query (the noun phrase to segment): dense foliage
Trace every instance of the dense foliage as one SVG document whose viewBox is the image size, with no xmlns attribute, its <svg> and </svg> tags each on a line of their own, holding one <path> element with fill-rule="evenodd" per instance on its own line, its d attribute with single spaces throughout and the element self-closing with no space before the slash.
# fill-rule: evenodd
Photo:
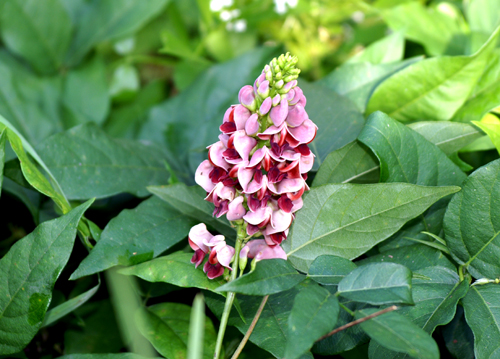
<svg viewBox="0 0 500 359">
<path fill-rule="evenodd" d="M 2 213 L 0 245 L 0 358 L 124 359 L 150 357 L 210 359 L 221 340 L 223 357 L 296 359 L 330 357 L 357 358 L 500 358 L 500 7 L 497 0 L 439 1 L 339 1 L 67 0 L 1 0 L 0 5 L 0 176 Z M 287 209 L 286 227 L 263 222 L 251 222 L 239 212 L 251 210 L 249 183 L 237 184 L 230 200 L 246 193 L 231 210 L 231 223 L 222 215 L 218 196 L 203 200 L 215 185 L 201 188 L 194 181 L 199 164 L 214 170 L 206 147 L 217 141 L 222 130 L 225 141 L 238 129 L 253 145 L 251 154 L 268 151 L 262 175 L 286 180 L 297 163 L 305 167 L 294 175 L 302 187 L 269 195 L 274 212 Z M 274 252 L 248 255 L 248 265 L 229 271 L 227 252 L 217 262 L 210 253 L 240 246 L 243 219 L 266 239 L 258 244 Z M 280 75 L 264 65 L 287 50 L 298 57 L 299 79 L 288 87 L 304 91 L 294 99 L 281 91 Z M 258 137 L 259 130 L 288 125 L 288 135 L 309 121 L 317 126 L 316 138 L 282 140 L 291 156 L 269 154 L 280 133 Z M 224 126 L 238 102 L 251 108 L 252 124 L 248 129 Z M 242 87 L 251 90 L 257 77 L 258 106 L 237 95 Z M 300 124 L 277 110 L 302 104 Z M 210 246 L 186 240 L 193 227 L 209 239 Z M 223 158 L 237 161 L 226 169 L 238 168 L 239 154 L 227 152 Z M 240 355 L 237 348 L 246 333 L 251 334 Z M 268 78 L 272 96 L 258 86 Z M 224 325 L 228 324 L 223 341 L 219 331 Z M 236 293 L 232 307 L 224 304 Z M 309 147 L 315 157 L 311 169 L 310 162 Z"/>
</svg>

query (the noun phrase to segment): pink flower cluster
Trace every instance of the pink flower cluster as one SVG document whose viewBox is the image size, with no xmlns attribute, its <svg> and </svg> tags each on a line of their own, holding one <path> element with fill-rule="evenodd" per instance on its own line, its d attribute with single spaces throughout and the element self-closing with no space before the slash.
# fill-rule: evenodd
<svg viewBox="0 0 500 359">
<path fill-rule="evenodd" d="M 228 220 L 245 225 L 249 237 L 262 235 L 265 239 L 249 241 L 239 255 L 257 259 L 276 258 L 286 259 L 286 255 L 279 245 L 287 236 L 296 211 L 302 207 L 302 194 L 309 189 L 306 183 L 307 173 L 313 166 L 314 155 L 307 146 L 316 136 L 317 126 L 309 119 L 305 109 L 306 99 L 296 80 L 300 71 L 294 67 L 298 59 L 286 54 L 268 64 L 253 85 L 244 86 L 239 93 L 239 104 L 233 105 L 226 111 L 220 130 L 219 141 L 209 146 L 208 158 L 199 165 L 195 175 L 195 180 L 207 193 L 206 200 L 214 204 L 214 216 L 226 215 Z M 195 252 L 192 262 L 199 264 L 199 256 Z M 214 245 L 211 250 L 203 251 L 213 257 L 212 252 L 217 251 Z M 229 268 L 229 262 L 218 262 L 224 267 Z"/>
</svg>

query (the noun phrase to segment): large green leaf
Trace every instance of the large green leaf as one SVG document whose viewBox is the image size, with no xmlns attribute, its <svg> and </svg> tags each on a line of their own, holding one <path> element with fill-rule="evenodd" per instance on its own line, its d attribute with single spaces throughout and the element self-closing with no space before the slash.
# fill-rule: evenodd
<svg viewBox="0 0 500 359">
<path fill-rule="evenodd" d="M 471 95 L 464 104 L 453 117 L 453 120 L 465 122 L 481 120 L 486 113 L 500 105 L 500 51 L 496 50 L 495 52 L 491 53 L 485 70 L 474 89 Z"/>
<path fill-rule="evenodd" d="M 290 289 L 305 279 L 303 275 L 298 273 L 286 260 L 280 259 L 271 259 L 258 262 L 254 270 L 218 288 L 217 292 L 235 292 L 250 295 L 266 295 L 278 293 Z"/>
<path fill-rule="evenodd" d="M 287 240 L 283 242 L 283 247 L 296 268 L 306 273 L 311 263 L 318 255 L 331 254 L 351 259 L 359 256 L 400 229 L 409 220 L 416 217 L 441 198 L 458 191 L 459 187 L 426 187 L 400 183 L 361 185 L 344 184 L 342 185 L 330 184 L 311 189 L 304 201 L 304 206 L 295 219 L 292 231 Z"/>
<path fill-rule="evenodd" d="M 380 162 L 380 182 L 403 182 L 431 186 L 459 185 L 465 180 L 466 176 L 441 150 L 411 129 L 380 112 L 376 112 L 369 117 L 365 126 L 357 139 L 369 147 L 377 156 Z"/>
<path fill-rule="evenodd" d="M 474 334 L 474 350 L 475 358 L 479 359 L 490 358 L 497 358 L 500 354 L 500 286 L 496 284 L 489 284 L 482 286 L 472 286 L 468 293 L 463 300 L 466 319 Z"/>
<path fill-rule="evenodd" d="M 480 33 L 486 37 L 490 35 L 500 24 L 500 9 L 496 0 L 471 0 L 464 4 L 465 6 L 464 11 L 466 15 L 471 31 Z"/>
<path fill-rule="evenodd" d="M 491 120 L 487 122 L 483 121 L 477 122 L 479 121 L 472 121 L 473 124 L 477 126 L 486 133 L 491 141 L 492 142 L 499 153 L 500 155 L 500 121 L 498 118 L 494 117 L 492 121 Z"/>
<path fill-rule="evenodd" d="M 376 87 L 388 78 L 397 72 L 421 59 L 420 56 L 400 62 L 390 63 L 373 64 L 368 62 L 353 63 L 349 62 L 344 64 L 317 82 L 350 99 L 358 107 L 360 111 L 364 112 L 369 99 Z"/>
<path fill-rule="evenodd" d="M 110 139 L 96 124 L 88 123 L 50 137 L 37 147 L 38 152 L 54 175 L 58 179 L 68 198 L 73 199 L 99 198 L 111 196 L 123 192 L 128 192 L 140 196 L 147 196 L 146 186 L 168 182 L 168 173 L 164 166 L 164 160 L 162 152 L 157 147 L 130 140 L 116 139 Z"/>
<path fill-rule="evenodd" d="M 189 187 L 180 183 L 168 186 L 147 187 L 149 191 L 168 203 L 177 210 L 193 220 L 204 223 L 216 229 L 227 237 L 226 240 L 233 241 L 236 236 L 235 231 L 225 217 L 215 218 L 212 215 L 214 207 L 213 204 L 203 200 L 205 193 L 201 187 L 197 186 L 193 186 Z"/>
<path fill-rule="evenodd" d="M 390 63 L 402 60 L 404 53 L 404 49 L 405 41 L 403 32 L 395 32 L 371 44 L 365 49 L 348 60 L 347 63 L 357 63 L 368 62 L 374 64 Z"/>
<path fill-rule="evenodd" d="M 131 353 L 118 353 L 116 354 L 70 354 L 59 357 L 59 359 L 147 359 L 146 357 Z"/>
<path fill-rule="evenodd" d="M 143 126 L 139 137 L 162 145 L 167 151 L 167 161 L 182 181 L 189 184 L 194 184 L 194 173 L 199 164 L 207 158 L 206 146 L 216 142 L 220 133 L 219 127 L 222 122 L 224 114 L 228 107 L 238 101 L 238 92 L 242 86 L 254 83 L 255 79 L 261 72 L 264 65 L 269 62 L 276 50 L 272 48 L 260 48 L 227 62 L 210 67 L 202 74 L 186 89 L 178 95 L 153 108 L 150 113 L 148 120 Z"/>
<path fill-rule="evenodd" d="M 139 29 L 149 20 L 160 12 L 169 0 L 151 0 L 147 1 L 137 0 L 123 0 L 119 2 L 111 0 L 92 0 L 86 9 L 78 9 L 82 12 L 75 18 L 77 22 L 76 27 L 75 35 L 68 53 L 67 61 L 69 65 L 76 65 L 90 49 L 99 42 L 123 38 L 132 34 Z"/>
<path fill-rule="evenodd" d="M 336 285 L 348 274 L 356 268 L 356 264 L 347 259 L 341 257 L 330 255 L 321 255 L 312 262 L 309 268 L 308 277 L 321 284 L 326 285 Z"/>
<path fill-rule="evenodd" d="M 1 15 L 1 32 L 4 43 L 12 52 L 24 58 L 39 72 L 44 74 L 53 73 L 61 67 L 64 58 L 71 39 L 72 31 L 72 25 L 68 14 L 59 0 L 49 0 L 41 2 L 36 0 L 8 0 L 3 3 Z"/>
<path fill-rule="evenodd" d="M 150 282 L 160 282 L 169 283 L 181 287 L 193 287 L 215 291 L 224 281 L 220 279 L 212 280 L 208 279 L 207 275 L 203 272 L 201 267 L 197 268 L 190 262 L 192 255 L 191 253 L 176 252 L 169 255 L 160 257 L 147 262 L 143 263 L 120 270 L 119 274 L 129 275 L 133 275 Z"/>
<path fill-rule="evenodd" d="M 346 183 L 351 182 L 355 183 L 374 182 L 378 182 L 379 176 L 379 166 L 378 161 L 371 151 L 366 149 L 355 140 L 343 147 L 328 154 L 318 171 L 314 179 L 312 186 L 314 187 L 329 183 Z"/>
<path fill-rule="evenodd" d="M 419 275 L 412 280 L 412 294 L 416 305 L 401 307 L 398 311 L 398 313 L 408 318 L 415 324 L 426 332 L 432 334 L 437 326 L 446 324 L 452 320 L 455 314 L 458 301 L 465 296 L 469 288 L 468 280 L 460 281 L 456 272 L 442 267 L 429 267 L 415 272 Z M 403 354 L 394 352 L 376 343 L 370 343 L 370 352 L 373 358 L 403 358 L 408 357 Z"/>
<path fill-rule="evenodd" d="M 196 223 L 191 219 L 183 215 L 168 204 L 156 197 L 151 197 L 132 210 L 124 210 L 109 222 L 102 233 L 99 240 L 88 256 L 80 264 L 70 278 L 75 279 L 105 270 L 117 265 L 129 266 L 144 262 L 156 257 L 186 237 L 190 228 Z"/>
<path fill-rule="evenodd" d="M 355 269 L 341 280 L 338 286 L 338 294 L 351 300 L 377 305 L 393 303 L 413 304 L 411 288 L 411 284 L 412 272 L 406 267 L 402 265 L 394 263 L 372 263 L 361 266 Z"/>
<path fill-rule="evenodd" d="M 423 136 L 426 140 L 434 144 L 448 156 L 458 151 L 482 136 L 482 133 L 473 126 L 469 124 L 464 123 L 436 121 L 420 121 L 408 125 L 411 129 Z"/>
<path fill-rule="evenodd" d="M 176 303 L 161 303 L 146 308 L 137 313 L 136 317 L 141 334 L 145 336 L 153 345 L 158 352 L 167 358 L 172 359 L 183 359 L 187 358 L 189 322 L 191 311 L 191 307 L 184 304 Z M 206 320 L 204 325 L 203 358 L 211 359 L 215 350 L 216 334 L 213 324 L 210 320 Z"/>
<path fill-rule="evenodd" d="M 334 91 L 322 85 L 301 82 L 300 86 L 307 98 L 307 104 L 305 109 L 312 120 L 318 127 L 318 131 L 315 140 L 308 145 L 316 156 L 313 168 L 316 171 L 330 152 L 339 148 L 354 140 L 364 126 L 364 119 L 362 114 L 350 100 L 338 94 Z"/>
<path fill-rule="evenodd" d="M 474 359 L 474 336 L 465 319 L 463 306 L 457 306 L 457 312 L 454 319 L 449 324 L 444 327 L 442 331 L 446 346 L 448 350 L 454 357 L 464 359 Z"/>
<path fill-rule="evenodd" d="M 499 31 L 497 30 L 488 41 L 478 52 L 471 56 L 439 57 L 427 59 L 414 64 L 400 71 L 385 81 L 375 90 L 367 106 L 367 114 L 379 110 L 400 121 L 408 121 L 425 119 L 438 120 L 449 120 L 467 99 L 474 88 L 477 81 L 483 72 L 489 56 L 496 43 Z"/>
<path fill-rule="evenodd" d="M 454 14 L 447 13 L 431 6 L 428 7 L 417 2 L 407 2 L 401 5 L 384 10 L 382 13 L 384 19 L 392 29 L 404 31 L 406 37 L 423 45 L 429 54 L 435 56 L 444 54 L 455 55 L 460 55 L 464 53 L 466 42 L 466 27 L 465 22 L 456 10 Z"/>
<path fill-rule="evenodd" d="M 72 250 L 78 224 L 85 211 L 94 200 L 90 200 L 60 218 L 41 224 L 30 234 L 12 246 L 8 253 L 0 261 L 0 351 L 4 354 L 10 354 L 20 351 L 29 343 L 40 327 L 52 297 L 52 291 L 54 284 L 68 260 Z"/>
<path fill-rule="evenodd" d="M 432 337 L 408 319 L 401 315 L 395 312 L 389 312 L 361 323 L 362 328 L 372 339 L 369 349 L 369 354 L 370 358 L 378 358 L 373 356 L 374 344 L 379 344 L 389 349 L 399 352 L 407 353 L 412 357 L 422 359 L 439 359 L 439 349 Z M 364 309 L 356 312 L 356 319 L 360 319 L 378 311 L 378 309 Z"/>
<path fill-rule="evenodd" d="M 5 146 L 7 137 L 7 133 L 6 129 L 4 129 L 0 131 L 0 191 L 1 193 L 4 175 L 5 155 L 6 155 L 5 150 Z"/>
<path fill-rule="evenodd" d="M 287 345 L 285 351 L 285 358 L 290 359 L 294 359 L 298 358 L 312 347 L 315 341 L 332 330 L 336 324 L 339 313 L 339 306 L 338 299 L 325 289 L 317 285 L 309 285 L 296 295 L 294 302 L 288 321 Z"/>
<path fill-rule="evenodd" d="M 500 201 L 500 188 L 498 184 L 500 177 L 500 160 L 496 160 L 480 168 L 470 175 L 464 183 L 462 191 L 454 196 L 448 206 L 444 219 L 445 240 L 453 258 L 459 263 L 468 267 L 469 272 L 476 278 L 484 277 L 495 278 L 500 276 L 500 263 L 498 259 L 500 255 Z"/>
<path fill-rule="evenodd" d="M 382 253 L 370 256 L 360 261 L 356 262 L 359 265 L 370 263 L 397 263 L 406 266 L 413 272 L 421 270 L 428 267 L 439 267 L 448 269 L 452 271 L 456 270 L 455 265 L 440 251 L 422 244 L 414 244 L 398 248 L 394 248 L 388 249 Z"/>
<path fill-rule="evenodd" d="M 110 106 L 110 98 L 108 92 L 108 85 L 104 61 L 100 57 L 97 57 L 78 68 L 68 72 L 64 80 L 62 100 L 61 98 L 64 111 L 64 124 L 67 129 L 86 122 L 94 122 L 98 124 L 102 124 L 107 116 Z"/>
</svg>

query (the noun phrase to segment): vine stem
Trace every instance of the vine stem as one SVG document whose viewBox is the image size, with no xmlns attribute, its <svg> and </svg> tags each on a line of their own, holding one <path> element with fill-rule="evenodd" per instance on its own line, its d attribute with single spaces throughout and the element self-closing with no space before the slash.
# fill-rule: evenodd
<svg viewBox="0 0 500 359">
<path fill-rule="evenodd" d="M 381 315 L 398 309 L 398 307 L 394 305 L 392 306 L 367 316 L 346 324 L 342 326 L 337 328 L 325 335 L 318 339 L 317 341 L 320 341 L 341 331 L 366 321 L 374 318 Z"/>
<path fill-rule="evenodd" d="M 268 299 L 269 295 L 265 295 L 267 296 L 264 296 L 260 305 L 246 333 L 236 350 L 231 358 L 232 359 L 237 359 L 247 342 L 252 333 L 263 310 Z"/>
<path fill-rule="evenodd" d="M 219 359 L 222 347 L 224 335 L 232 306 L 235 296 L 235 292 L 228 292 L 227 295 L 223 313 L 221 318 L 221 322 L 219 328 L 214 355 L 214 359 Z M 246 235 L 244 227 L 240 224 L 237 228 L 237 239 L 236 237 L 234 260 L 232 264 L 233 269 L 231 273 L 230 282 L 236 279 L 238 270 L 239 260 L 239 255 L 241 248 L 243 242 Z"/>
</svg>

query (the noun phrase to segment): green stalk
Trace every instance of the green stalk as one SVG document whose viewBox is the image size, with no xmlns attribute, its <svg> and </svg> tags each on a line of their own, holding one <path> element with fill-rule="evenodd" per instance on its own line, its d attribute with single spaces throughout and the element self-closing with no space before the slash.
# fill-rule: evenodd
<svg viewBox="0 0 500 359">
<path fill-rule="evenodd" d="M 235 296 L 235 292 L 228 292 L 227 295 L 223 313 L 222 316 L 216 343 L 216 347 L 214 355 L 214 359 L 219 359 L 222 347 L 223 340 L 229 316 Z M 237 239 L 236 237 L 234 260 L 232 264 L 233 269 L 231 275 L 229 282 L 235 280 L 237 276 L 238 267 L 239 263 L 239 253 L 241 249 L 242 244 L 246 235 L 245 230 L 243 225 L 238 225 L 237 228 Z"/>
</svg>

